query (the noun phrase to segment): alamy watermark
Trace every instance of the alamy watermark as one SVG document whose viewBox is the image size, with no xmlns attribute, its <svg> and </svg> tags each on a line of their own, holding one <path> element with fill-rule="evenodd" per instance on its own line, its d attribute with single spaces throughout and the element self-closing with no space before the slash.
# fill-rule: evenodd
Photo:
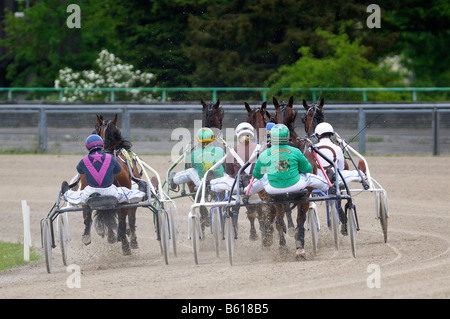
<svg viewBox="0 0 450 319">
<path fill-rule="evenodd" d="M 368 288 L 381 288 L 381 269 L 379 265 L 375 264 L 369 264 L 367 268 L 367 272 L 371 274 L 367 277 L 366 283 Z"/>
<path fill-rule="evenodd" d="M 66 23 L 67 27 L 71 29 L 74 28 L 81 28 L 81 10 L 79 5 L 75 4 L 69 4 L 66 10 L 67 13 L 71 13 L 67 18 Z"/>
<path fill-rule="evenodd" d="M 367 8 L 366 12 L 370 12 L 371 13 L 368 17 L 366 21 L 366 23 L 367 27 L 371 29 L 376 28 L 381 28 L 381 10 L 379 5 L 375 4 L 370 4 Z"/>
<path fill-rule="evenodd" d="M 81 288 L 81 270 L 80 266 L 75 264 L 70 264 L 72 265 L 68 265 L 66 271 L 71 274 L 67 277 L 66 282 L 67 287 L 71 289 L 74 288 Z"/>
</svg>

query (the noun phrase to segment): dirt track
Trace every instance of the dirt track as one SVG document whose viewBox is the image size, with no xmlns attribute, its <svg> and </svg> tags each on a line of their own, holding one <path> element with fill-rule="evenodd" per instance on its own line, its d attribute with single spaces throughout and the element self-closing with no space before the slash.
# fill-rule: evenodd
<svg viewBox="0 0 450 319">
<path fill-rule="evenodd" d="M 450 298 L 450 228 L 448 179 L 450 168 L 448 157 L 369 157 L 368 160 L 373 177 L 388 191 L 390 208 L 388 243 L 384 243 L 379 222 L 375 219 L 374 196 L 371 192 L 354 195 L 361 229 L 357 241 L 357 258 L 352 258 L 348 238 L 341 236 L 340 250 L 336 253 L 326 224 L 324 205 L 319 205 L 319 216 L 323 227 L 319 234 L 319 253 L 314 257 L 310 252 L 309 233 L 306 234 L 307 261 L 298 261 L 293 257 L 294 243 L 292 238 L 287 237 L 291 252 L 286 258 L 279 255 L 277 242 L 269 249 L 262 249 L 260 241 L 252 242 L 248 240 L 249 229 L 244 210 L 240 212 L 239 237 L 235 250 L 235 265 L 229 266 L 224 246 L 220 258 L 216 258 L 210 234 L 202 243 L 199 265 L 195 265 L 191 245 L 187 237 L 187 216 L 191 203 L 189 199 L 177 199 L 180 228 L 177 257 L 171 256 L 170 264 L 165 266 L 155 234 L 150 211 L 138 209 L 138 232 L 140 248 L 130 256 L 123 256 L 119 244 L 109 245 L 93 232 L 93 243 L 87 247 L 81 244 L 82 219 L 79 213 L 70 214 L 72 240 L 69 245 L 69 262 L 81 267 L 81 288 L 69 288 L 67 284 L 68 273 L 63 265 L 58 247 L 53 250 L 53 273 L 46 273 L 44 258 L 29 265 L 0 273 L 0 298 L 209 298 L 213 299 L 242 298 L 287 298 Z M 55 201 L 62 180 L 72 178 L 79 156 L 33 155 L 11 156 L 3 155 L 1 168 L 0 240 L 17 242 L 23 235 L 21 200 L 25 199 L 31 208 L 31 235 L 34 246 L 41 254 L 39 222 L 46 215 Z M 170 164 L 166 156 L 142 156 L 163 176 Z M 379 268 L 380 288 L 369 288 L 374 270 Z"/>
</svg>

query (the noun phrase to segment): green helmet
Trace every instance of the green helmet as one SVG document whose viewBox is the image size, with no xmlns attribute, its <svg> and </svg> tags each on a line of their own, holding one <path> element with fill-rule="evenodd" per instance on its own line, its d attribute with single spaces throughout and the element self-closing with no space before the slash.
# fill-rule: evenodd
<svg viewBox="0 0 450 319">
<path fill-rule="evenodd" d="M 197 139 L 200 143 L 211 142 L 214 140 L 214 132 L 209 128 L 201 128 L 197 133 L 196 135 Z"/>
<path fill-rule="evenodd" d="M 289 141 L 290 136 L 289 129 L 283 124 L 277 124 L 271 128 L 271 140 L 272 144 L 287 144 Z"/>
</svg>

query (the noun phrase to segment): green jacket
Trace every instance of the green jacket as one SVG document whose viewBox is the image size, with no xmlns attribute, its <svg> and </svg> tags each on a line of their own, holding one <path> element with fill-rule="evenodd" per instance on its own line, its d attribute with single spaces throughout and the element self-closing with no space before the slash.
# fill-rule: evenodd
<svg viewBox="0 0 450 319">
<path fill-rule="evenodd" d="M 257 179 L 261 179 L 266 172 L 268 176 L 269 184 L 274 187 L 282 188 L 291 186 L 298 182 L 300 178 L 299 173 L 308 173 L 312 171 L 312 166 L 298 148 L 287 145 L 274 145 L 261 154 L 258 159 L 253 170 L 253 176 Z"/>
<path fill-rule="evenodd" d="M 196 169 L 198 173 L 200 178 L 203 178 L 208 169 L 212 167 L 216 163 L 226 155 L 222 148 L 214 146 L 210 144 L 204 148 L 200 148 L 193 151 L 191 155 L 191 166 Z M 221 164 L 214 172 L 214 177 L 216 178 L 224 176 L 224 164 Z"/>
</svg>

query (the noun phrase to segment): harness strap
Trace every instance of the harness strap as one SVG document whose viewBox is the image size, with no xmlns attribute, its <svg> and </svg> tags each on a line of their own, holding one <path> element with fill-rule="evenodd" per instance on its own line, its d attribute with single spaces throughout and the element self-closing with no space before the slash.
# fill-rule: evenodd
<svg viewBox="0 0 450 319">
<path fill-rule="evenodd" d="M 324 148 L 330 150 L 332 152 L 333 156 L 333 162 L 335 162 L 336 164 L 337 156 L 334 149 L 331 147 L 327 145 L 322 145 L 318 147 L 319 150 Z M 333 167 L 331 164 L 322 168 L 327 169 Z"/>
</svg>

